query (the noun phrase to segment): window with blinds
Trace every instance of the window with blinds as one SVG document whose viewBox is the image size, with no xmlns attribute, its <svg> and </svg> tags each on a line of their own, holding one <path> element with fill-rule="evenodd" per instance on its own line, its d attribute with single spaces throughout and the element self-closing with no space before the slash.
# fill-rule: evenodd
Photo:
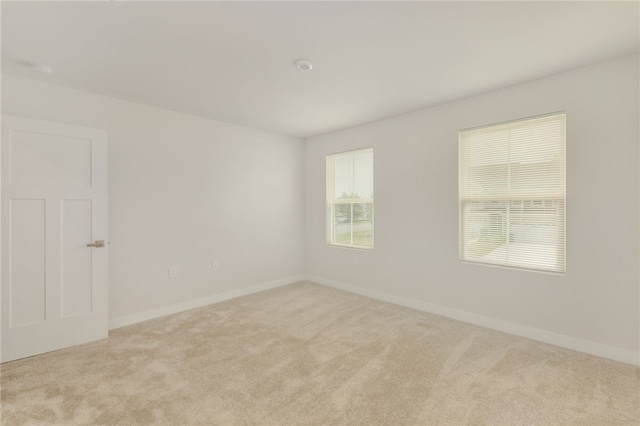
<svg viewBox="0 0 640 426">
<path fill-rule="evenodd" d="M 565 273 L 565 113 L 552 114 L 461 131 L 459 135 L 459 186 L 461 233 L 460 250 L 461 260 L 560 273 Z"/>
<path fill-rule="evenodd" d="M 329 244 L 339 246 L 359 248 L 373 248 L 373 223 L 374 217 L 373 199 L 373 148 L 368 148 L 353 151 L 329 155 L 326 158 L 327 222 L 327 239 Z"/>
</svg>

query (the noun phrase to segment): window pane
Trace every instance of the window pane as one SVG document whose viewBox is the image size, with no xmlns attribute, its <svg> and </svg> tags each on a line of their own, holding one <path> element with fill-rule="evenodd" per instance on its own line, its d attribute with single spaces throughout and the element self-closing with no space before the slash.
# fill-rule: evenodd
<svg viewBox="0 0 640 426">
<path fill-rule="evenodd" d="M 347 203 L 348 204 L 335 204 L 334 207 L 333 221 L 334 225 L 333 234 L 333 243 L 349 245 L 351 244 L 351 229 L 352 225 L 351 216 L 351 204 Z"/>
<path fill-rule="evenodd" d="M 467 190 L 467 194 L 484 196 L 493 195 L 500 195 L 508 192 L 508 182 L 509 170 L 507 164 L 496 164 L 494 165 L 488 165 L 469 168 L 468 173 L 468 177 L 469 181 Z"/>
<path fill-rule="evenodd" d="M 345 198 L 351 198 L 354 190 L 353 187 L 353 155 L 343 155 L 335 157 L 334 170 L 334 184 L 335 192 L 334 196 L 336 199 Z"/>
<path fill-rule="evenodd" d="M 353 244 L 357 246 L 372 247 L 373 243 L 373 206 L 369 203 L 353 204 Z"/>
<path fill-rule="evenodd" d="M 562 258 L 564 235 L 564 214 L 563 203 L 559 200 L 529 200 L 525 201 L 511 202 L 510 213 L 508 259 L 511 264 L 532 267 L 540 267 L 544 269 L 552 269 L 563 263 Z"/>
<path fill-rule="evenodd" d="M 354 154 L 354 198 L 373 198 L 373 152 L 365 152 L 363 153 Z"/>
<path fill-rule="evenodd" d="M 563 203 L 559 200 L 521 200 L 517 201 L 497 201 L 469 202 L 465 209 L 465 226 L 463 238 L 466 245 L 466 259 L 497 264 L 552 270 L 557 270 L 562 263 L 564 234 L 564 214 Z"/>
<path fill-rule="evenodd" d="M 466 224 L 464 237 L 466 240 L 466 257 L 470 260 L 482 260 L 507 243 L 507 233 L 506 224 L 507 202 L 499 202 L 489 201 L 487 202 L 472 202 L 467 205 L 466 212 Z M 495 259 L 506 262 L 506 256 L 502 259 Z"/>
</svg>

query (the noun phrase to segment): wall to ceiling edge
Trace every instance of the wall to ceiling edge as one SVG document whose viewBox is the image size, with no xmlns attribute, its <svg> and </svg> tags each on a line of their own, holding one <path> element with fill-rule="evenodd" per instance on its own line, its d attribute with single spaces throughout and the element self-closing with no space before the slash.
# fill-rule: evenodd
<svg viewBox="0 0 640 426">
<path fill-rule="evenodd" d="M 305 269 L 308 279 L 396 303 L 637 365 L 640 333 L 639 169 L 639 55 L 633 55 L 504 89 L 305 140 Z M 567 270 L 565 276 L 462 263 L 458 254 L 458 131 L 462 129 L 558 111 L 567 111 Z M 375 212 L 375 248 L 369 251 L 327 247 L 325 235 L 325 158 L 327 154 L 368 146 L 374 146 Z"/>
<path fill-rule="evenodd" d="M 303 200 L 303 145 L 299 139 L 269 133 L 7 75 L 2 75 L 2 113 L 107 130 L 109 155 L 109 282 L 109 315 L 111 328 L 299 280 L 303 273 L 303 219 L 300 211 Z M 178 277 L 168 278 L 168 266 L 177 267 Z M 211 270 L 214 259 L 220 264 L 217 271 Z"/>
</svg>

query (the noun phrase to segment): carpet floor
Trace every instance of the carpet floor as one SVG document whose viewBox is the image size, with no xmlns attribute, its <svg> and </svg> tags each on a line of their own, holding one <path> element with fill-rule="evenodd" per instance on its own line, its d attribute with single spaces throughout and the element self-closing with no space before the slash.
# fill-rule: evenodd
<svg viewBox="0 0 640 426">
<path fill-rule="evenodd" d="M 40 424 L 85 425 L 460 425 L 638 425 L 640 421 L 640 368 L 517 337 L 307 282 L 302 282 L 113 330 L 109 339 L 3 364 L 0 373 L 2 425 Z"/>
</svg>

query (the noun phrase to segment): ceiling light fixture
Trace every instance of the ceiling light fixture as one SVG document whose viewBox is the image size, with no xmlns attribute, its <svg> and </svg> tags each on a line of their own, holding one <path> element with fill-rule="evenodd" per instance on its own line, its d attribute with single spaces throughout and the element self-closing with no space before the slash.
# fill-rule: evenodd
<svg viewBox="0 0 640 426">
<path fill-rule="evenodd" d="M 300 59 L 295 62 L 296 67 L 298 70 L 305 71 L 310 71 L 313 67 L 313 65 L 311 61 L 304 59 Z"/>
<path fill-rule="evenodd" d="M 50 66 L 45 64 L 33 63 L 28 63 L 27 65 L 30 70 L 35 73 L 43 75 L 51 75 L 53 72 L 53 68 Z"/>
</svg>

